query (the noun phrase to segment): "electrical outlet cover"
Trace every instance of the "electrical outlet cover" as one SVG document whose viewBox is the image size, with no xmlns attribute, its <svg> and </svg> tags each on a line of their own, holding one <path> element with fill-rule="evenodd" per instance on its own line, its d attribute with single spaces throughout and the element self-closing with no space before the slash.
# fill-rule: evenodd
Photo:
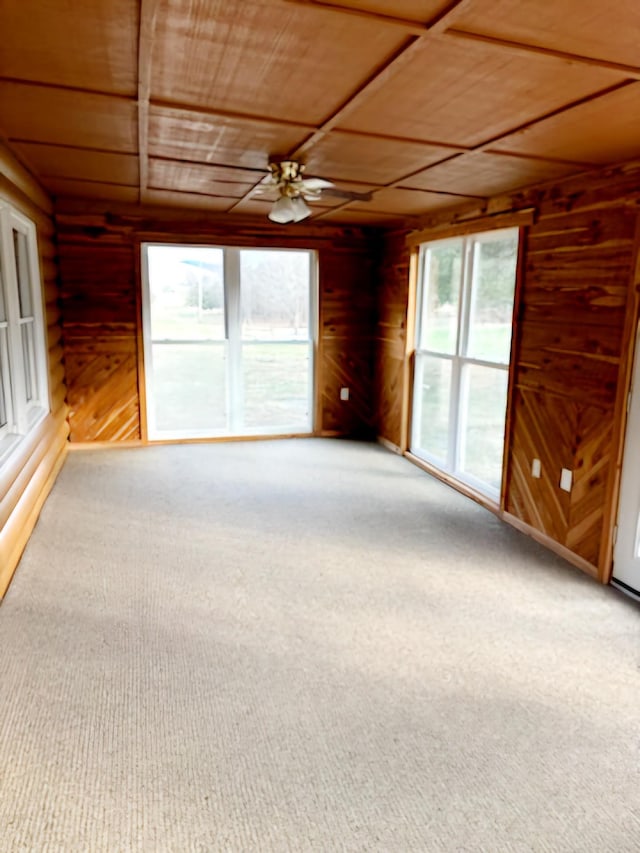
<svg viewBox="0 0 640 853">
<path fill-rule="evenodd" d="M 561 472 L 560 484 L 560 488 L 570 493 L 572 486 L 572 471 L 568 469 L 563 468 Z"/>
</svg>

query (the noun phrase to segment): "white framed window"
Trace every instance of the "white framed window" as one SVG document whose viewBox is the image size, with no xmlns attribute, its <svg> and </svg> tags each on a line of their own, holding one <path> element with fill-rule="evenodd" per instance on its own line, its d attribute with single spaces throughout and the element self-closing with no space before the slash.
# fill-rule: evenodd
<svg viewBox="0 0 640 853">
<path fill-rule="evenodd" d="M 513 306 L 519 238 L 519 229 L 511 228 L 423 244 L 420 249 L 411 450 L 417 456 L 461 480 L 492 499 L 499 500 L 502 474 L 509 360 L 511 348 Z"/>
<path fill-rule="evenodd" d="M 317 257 L 312 250 L 144 243 L 142 247 L 142 303 L 148 436 L 150 440 L 310 433 L 313 428 L 314 376 L 313 368 L 317 319 Z"/>
<path fill-rule="evenodd" d="M 0 464 L 4 461 L 12 447 L 36 425 L 49 410 L 47 365 L 42 303 L 41 279 L 38 259 L 36 229 L 33 222 L 7 204 L 0 202 Z"/>
</svg>

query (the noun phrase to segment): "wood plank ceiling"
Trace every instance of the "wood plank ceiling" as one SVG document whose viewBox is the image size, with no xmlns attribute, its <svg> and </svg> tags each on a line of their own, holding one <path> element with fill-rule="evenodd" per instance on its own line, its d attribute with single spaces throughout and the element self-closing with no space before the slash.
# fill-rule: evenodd
<svg viewBox="0 0 640 853">
<path fill-rule="evenodd" d="M 0 5 L 0 135 L 54 196 L 177 206 L 243 214 L 267 214 L 271 203 L 253 194 L 273 154 L 303 159 L 308 173 L 333 180 L 340 188 L 373 193 L 370 201 L 346 202 L 327 197 L 313 205 L 313 218 L 323 221 L 383 224 L 600 166 L 640 157 L 640 3 L 624 2 L 613 7 L 604 0 L 303 0 L 29 0 L 5 0 Z"/>
</svg>

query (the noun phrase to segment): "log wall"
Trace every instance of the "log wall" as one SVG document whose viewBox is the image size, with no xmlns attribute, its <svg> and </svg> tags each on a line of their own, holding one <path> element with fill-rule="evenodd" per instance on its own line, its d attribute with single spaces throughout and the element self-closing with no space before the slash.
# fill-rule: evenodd
<svg viewBox="0 0 640 853">
<path fill-rule="evenodd" d="M 138 442 L 145 439 L 144 428 L 142 337 L 140 325 L 140 243 L 146 241 L 200 243 L 215 245 L 260 246 L 316 249 L 319 262 L 319 324 L 316 361 L 316 434 L 374 437 L 373 376 L 376 315 L 376 298 L 374 274 L 375 244 L 372 232 L 350 227 L 300 225 L 290 228 L 240 220 L 231 225 L 223 217 L 156 209 L 140 212 L 127 209 L 109 213 L 93 212 L 83 205 L 69 205 L 57 213 L 60 256 L 64 342 L 70 410 L 71 440 L 75 442 Z M 339 391 L 344 385 L 350 388 L 350 400 L 341 402 Z"/>
<path fill-rule="evenodd" d="M 55 241 L 51 202 L 39 185 L 4 146 L 0 143 L 0 199 L 8 202 L 36 224 L 41 273 L 43 277 L 43 299 L 48 342 L 49 385 L 51 412 L 18 446 L 0 469 L 0 597 L 4 595 L 46 497 L 64 460 L 67 447 L 68 427 L 66 417 L 64 374 L 57 275 L 57 253 Z"/>
<path fill-rule="evenodd" d="M 514 337 L 514 385 L 508 425 L 510 448 L 506 464 L 505 518 L 535 536 L 602 581 L 609 580 L 628 385 L 637 312 L 635 269 L 637 250 L 637 202 L 640 167 L 635 164 L 535 189 L 509 199 L 493 199 L 484 213 L 535 207 L 535 223 L 526 230 L 524 271 Z M 405 337 L 408 283 L 406 246 L 398 238 L 386 241 L 379 296 L 384 309 L 378 331 L 377 354 L 378 419 L 381 438 L 400 446 L 404 439 L 399 413 L 407 390 L 400 363 Z M 449 216 L 449 223 L 477 221 L 477 231 L 483 231 L 483 212 L 469 209 Z M 569 494 L 559 487 L 562 467 L 571 470 L 574 484 Z M 541 459 L 542 478 L 531 477 L 532 459 Z M 446 219 L 425 224 L 435 228 L 446 227 Z"/>
</svg>

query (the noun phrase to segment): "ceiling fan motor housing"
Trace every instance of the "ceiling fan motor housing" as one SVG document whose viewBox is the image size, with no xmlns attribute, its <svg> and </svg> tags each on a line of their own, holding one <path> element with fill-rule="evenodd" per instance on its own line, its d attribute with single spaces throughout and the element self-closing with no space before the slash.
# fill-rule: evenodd
<svg viewBox="0 0 640 853">
<path fill-rule="evenodd" d="M 277 184 L 282 194 L 292 197 L 298 196 L 301 192 L 303 188 L 302 183 L 302 176 L 305 166 L 297 161 L 284 160 L 279 162 L 271 162 L 269 165 L 273 181 Z"/>
</svg>

